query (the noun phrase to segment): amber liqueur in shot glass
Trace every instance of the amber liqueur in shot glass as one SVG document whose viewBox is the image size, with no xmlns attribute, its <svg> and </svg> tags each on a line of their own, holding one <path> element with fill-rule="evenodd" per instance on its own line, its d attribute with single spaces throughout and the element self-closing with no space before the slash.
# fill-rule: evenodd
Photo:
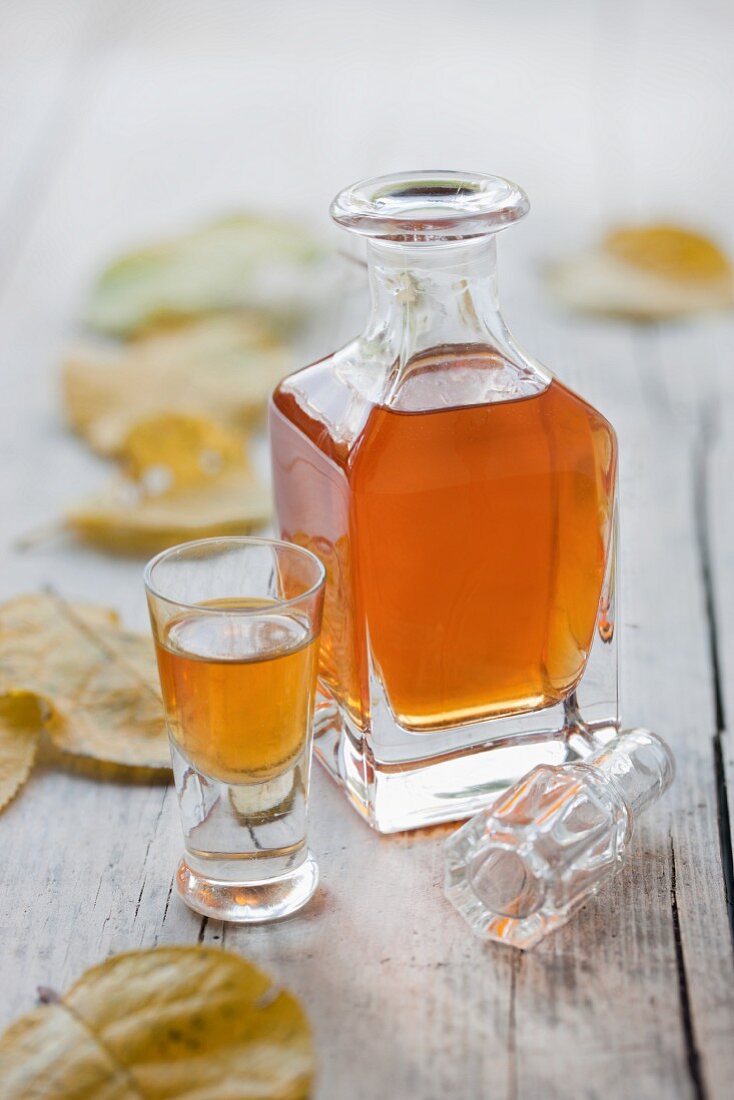
<svg viewBox="0 0 734 1100">
<path fill-rule="evenodd" d="M 186 850 L 177 871 L 177 889 L 190 908 L 217 919 L 257 923 L 290 915 L 308 902 L 318 883 L 318 867 L 306 844 L 313 715 L 325 573 L 321 562 L 307 550 L 284 542 L 259 538 L 229 537 L 201 540 L 168 549 L 147 564 L 145 580 Z"/>
</svg>

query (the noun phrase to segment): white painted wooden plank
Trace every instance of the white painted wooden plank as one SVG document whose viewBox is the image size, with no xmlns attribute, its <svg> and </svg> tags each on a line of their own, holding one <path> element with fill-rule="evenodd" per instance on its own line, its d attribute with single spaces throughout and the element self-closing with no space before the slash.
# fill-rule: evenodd
<svg viewBox="0 0 734 1100">
<path fill-rule="evenodd" d="M 5 0 L 0 11 L 0 53 L 2 57 L 0 72 L 0 128 L 3 138 L 0 148 L 0 209 L 4 216 L 3 230 L 9 228 L 11 202 L 22 200 L 21 179 L 28 180 L 33 172 L 42 170 L 36 157 L 44 158 L 48 152 L 49 131 L 61 100 L 70 85 L 74 66 L 83 50 L 84 37 L 93 14 L 93 0 L 82 0 L 72 5 L 58 5 L 45 0 Z"/>
<path fill-rule="evenodd" d="M 731 953 L 725 929 L 725 911 L 716 836 L 716 808 L 713 790 L 713 695 L 697 548 L 693 532 L 693 436 L 671 420 L 670 411 L 658 402 L 659 384 L 651 385 L 644 372 L 656 370 L 655 356 L 645 360 L 647 339 L 635 338 L 640 347 L 632 375 L 626 355 L 610 356 L 614 345 L 604 326 L 590 321 L 585 327 L 589 344 L 595 334 L 606 350 L 599 360 L 606 398 L 601 404 L 619 427 L 622 452 L 623 640 L 623 713 L 627 722 L 648 724 L 669 738 L 679 757 L 681 777 L 668 802 L 642 827 L 647 865 L 635 863 L 632 909 L 619 924 L 632 969 L 640 968 L 641 989 L 611 1002 L 625 1006 L 621 1018 L 630 1033 L 659 1048 L 669 1037 L 669 1026 L 636 1027 L 633 1007 L 649 995 L 649 1015 L 665 1011 L 685 1009 L 669 986 L 675 969 L 688 983 L 686 1025 L 693 1019 L 693 1047 L 705 1062 L 703 1077 L 713 1095 L 726 1095 L 732 1057 L 724 1050 L 733 1010 L 731 999 Z M 670 906 L 673 887 L 667 833 L 669 829 L 677 857 L 675 913 Z M 678 1073 L 671 1094 L 685 1088 L 690 1075 Z M 667 830 L 653 825 L 667 820 Z M 658 905 L 649 910 L 656 893 Z M 711 978 L 712 961 L 718 976 Z M 643 1089 L 636 1077 L 634 1089 Z M 592 345 L 589 358 L 597 358 Z"/>
<path fill-rule="evenodd" d="M 628 563 L 623 572 L 624 617 L 630 615 L 629 599 L 637 597 L 635 617 L 649 615 L 649 630 L 632 632 L 623 665 L 625 676 L 640 676 L 633 692 L 651 723 L 673 717 L 669 735 L 678 748 L 681 777 L 674 793 L 671 838 L 676 863 L 674 879 L 677 962 L 685 1017 L 690 1078 L 702 1095 L 728 1095 L 733 1072 L 727 1037 L 730 1029 L 732 963 L 717 828 L 718 807 L 712 777 L 717 765 L 715 685 L 710 653 L 706 582 L 700 529 L 691 540 L 691 528 L 701 524 L 699 455 L 708 439 L 705 414 L 720 406 L 731 409 L 732 386 L 722 387 L 719 375 L 729 356 L 722 341 L 716 342 L 717 321 L 709 319 L 650 332 L 639 330 L 636 338 L 643 399 L 654 416 L 656 448 L 643 447 L 646 465 L 640 469 L 641 483 L 659 481 L 648 503 L 646 532 L 640 530 L 642 556 L 633 555 L 635 533 L 623 520 L 623 544 Z M 608 68 L 603 84 L 607 91 L 602 149 L 607 168 L 617 156 L 627 167 L 626 187 L 619 189 L 614 169 L 599 179 L 606 191 L 605 209 L 618 217 L 675 218 L 706 229 L 732 247 L 734 223 L 723 191 L 731 174 L 731 152 L 723 138 L 726 127 L 725 97 L 728 33 L 710 33 L 729 24 L 729 16 L 722 4 L 707 4 L 695 12 L 687 6 L 650 3 L 605 10 L 606 27 L 620 26 L 613 79 Z M 720 476 L 719 486 L 711 489 L 710 500 L 716 518 L 727 513 Z M 729 620 L 730 599 L 716 599 L 717 619 Z M 711 72 L 710 94 L 706 96 L 697 72 L 703 66 Z M 650 49 L 657 35 L 661 48 Z M 630 111 L 630 93 L 637 107 Z"/>
<path fill-rule="evenodd" d="M 731 479 L 734 472 L 734 452 L 732 448 L 734 409 L 734 376 L 731 369 L 731 358 L 734 345 L 734 319 L 729 313 L 720 313 L 681 325 L 667 332 L 662 357 L 668 399 L 678 424 L 684 424 L 694 437 L 695 457 L 695 507 L 702 573 L 707 602 L 707 615 L 711 656 L 715 674 L 715 714 L 721 759 L 719 763 L 727 778 L 729 792 L 734 782 L 731 745 L 732 683 L 731 619 L 734 608 L 734 590 L 731 583 L 731 556 L 733 551 Z M 728 892 L 734 940 L 734 919 L 732 890 L 731 886 Z M 726 832 L 726 806 L 719 806 L 723 811 L 722 824 Z M 733 826 L 729 797 L 729 830 Z M 721 798 L 727 802 L 727 790 L 721 790 Z"/>
<path fill-rule="evenodd" d="M 92 99 L 97 81 L 103 76 L 107 48 L 114 40 L 121 14 L 123 19 L 134 10 L 131 0 L 123 8 L 115 4 L 102 5 L 98 0 L 77 0 L 72 4 L 57 4 L 50 0 L 5 0 L 0 12 L 0 134 L 0 282 L 9 273 L 23 243 L 25 234 L 44 196 L 62 151 L 74 138 L 74 127 L 80 116 L 79 106 Z"/>
</svg>

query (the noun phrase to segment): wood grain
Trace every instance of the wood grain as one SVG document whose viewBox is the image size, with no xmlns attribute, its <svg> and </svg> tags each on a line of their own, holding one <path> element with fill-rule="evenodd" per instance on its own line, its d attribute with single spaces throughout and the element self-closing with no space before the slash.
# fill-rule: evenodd
<svg viewBox="0 0 734 1100">
<path fill-rule="evenodd" d="M 734 1080 L 731 855 L 734 766 L 734 597 L 732 320 L 720 317 L 650 329 L 570 317 L 554 309 L 538 277 L 543 263 L 622 217 L 671 216 L 716 230 L 734 252 L 729 121 L 722 107 L 734 94 L 731 6 L 716 0 L 540 4 L 519 0 L 510 8 L 456 0 L 450 11 L 436 0 L 411 8 L 376 0 L 366 9 L 324 0 L 309 5 L 238 2 L 0 0 L 0 361 L 2 373 L 0 598 L 52 583 L 65 597 L 113 603 L 131 626 L 146 626 L 139 562 L 115 559 L 58 540 L 21 555 L 12 544 L 109 474 L 60 423 L 56 371 L 89 277 L 113 250 L 202 216 L 244 206 L 297 212 L 325 232 L 327 200 L 345 182 L 376 172 L 441 163 L 503 172 L 528 187 L 534 216 L 501 241 L 501 281 L 509 320 L 522 342 L 608 415 L 619 431 L 622 460 L 622 689 L 625 720 L 657 729 L 675 748 L 680 773 L 672 792 L 641 824 L 627 868 L 575 920 L 528 955 L 473 940 L 440 894 L 442 829 L 381 839 L 367 830 L 320 771 L 312 789 L 312 843 L 322 869 L 323 889 L 302 916 L 278 926 L 246 930 L 207 922 L 189 913 L 172 893 L 172 875 L 181 843 L 172 788 L 97 781 L 47 751 L 24 791 L 0 818 L 4 846 L 0 874 L 3 937 L 1 1024 L 33 1005 L 37 984 L 60 989 L 109 952 L 159 943 L 203 941 L 242 951 L 302 996 L 314 1023 L 320 1059 L 318 1100 L 437 1100 L 449 1094 L 457 1100 L 725 1100 Z M 336 331 L 318 333 L 309 353 L 327 352 L 361 308 L 355 293 Z"/>
</svg>

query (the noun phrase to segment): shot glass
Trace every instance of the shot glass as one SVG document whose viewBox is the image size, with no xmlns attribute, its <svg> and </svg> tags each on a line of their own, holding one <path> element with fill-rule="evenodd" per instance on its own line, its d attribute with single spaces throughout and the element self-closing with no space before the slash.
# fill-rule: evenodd
<svg viewBox="0 0 734 1100">
<path fill-rule="evenodd" d="M 307 817 L 314 705 L 325 570 L 313 553 L 289 543 L 260 538 L 228 537 L 205 539 L 176 546 L 161 553 L 146 566 L 144 577 L 155 644 L 185 845 L 176 879 L 179 895 L 195 911 L 222 920 L 255 923 L 289 916 L 308 902 L 318 883 L 318 867 L 307 846 Z"/>
</svg>

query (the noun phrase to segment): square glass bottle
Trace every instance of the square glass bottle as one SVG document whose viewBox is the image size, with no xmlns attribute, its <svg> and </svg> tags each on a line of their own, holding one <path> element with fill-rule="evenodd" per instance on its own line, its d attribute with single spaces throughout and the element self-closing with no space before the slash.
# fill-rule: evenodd
<svg viewBox="0 0 734 1100">
<path fill-rule="evenodd" d="M 596 737 L 612 734 L 618 725 L 615 601 L 616 438 L 608 421 L 518 347 L 501 317 L 496 293 L 496 233 L 528 211 L 527 197 L 517 186 L 499 177 L 445 172 L 423 172 L 371 180 L 343 191 L 331 206 L 336 222 L 366 237 L 372 307 L 364 332 L 344 348 L 281 382 L 270 403 L 270 425 L 276 505 L 281 536 L 318 553 L 327 570 L 315 744 L 317 756 L 344 787 L 353 805 L 378 831 L 391 832 L 469 816 L 534 765 L 561 763 L 587 754 Z"/>
</svg>

